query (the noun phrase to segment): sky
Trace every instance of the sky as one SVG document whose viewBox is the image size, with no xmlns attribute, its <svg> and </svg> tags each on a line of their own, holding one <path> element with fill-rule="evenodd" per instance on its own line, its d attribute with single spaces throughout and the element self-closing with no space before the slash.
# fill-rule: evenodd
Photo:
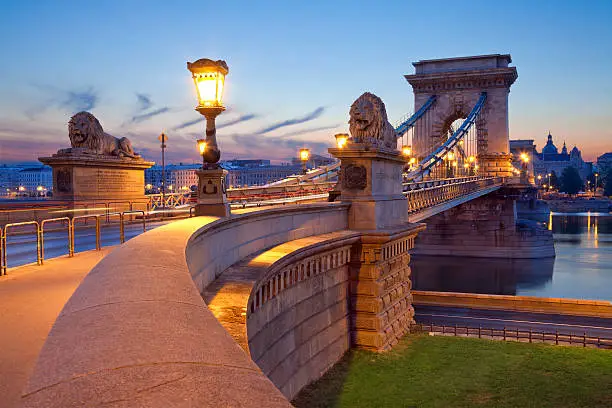
<svg viewBox="0 0 612 408">
<path fill-rule="evenodd" d="M 519 77 L 510 90 L 510 139 L 534 139 L 540 150 L 550 130 L 558 147 L 578 145 L 587 161 L 612 149 L 612 127 L 608 122 L 612 114 L 612 1 L 382 1 L 292 1 L 144 1 L 136 0 L 74 1 L 0 0 L 0 163 L 35 160 L 68 146 L 67 120 L 81 109 L 94 113 L 108 134 L 130 138 L 136 150 L 152 161 L 160 161 L 158 136 L 163 130 L 169 137 L 167 156 L 171 162 L 200 162 L 195 140 L 204 134 L 204 124 L 195 110 L 196 94 L 186 63 L 201 58 L 224 59 L 229 67 L 224 98 L 227 111 L 217 118 L 217 136 L 223 159 L 246 158 L 292 159 L 301 146 L 322 154 L 334 143 L 333 134 L 348 131 L 348 107 L 362 93 L 369 90 L 384 99 L 391 124 L 413 110 L 414 94 L 402 75 L 415 73 L 411 62 L 426 59 L 510 52 Z"/>
</svg>

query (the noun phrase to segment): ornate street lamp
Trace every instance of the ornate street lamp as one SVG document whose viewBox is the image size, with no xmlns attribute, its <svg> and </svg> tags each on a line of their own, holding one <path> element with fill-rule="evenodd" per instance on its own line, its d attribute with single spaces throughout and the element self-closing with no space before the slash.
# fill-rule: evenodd
<svg viewBox="0 0 612 408">
<path fill-rule="evenodd" d="M 215 120 L 218 115 L 225 110 L 222 101 L 225 77 L 229 71 L 226 61 L 220 60 L 215 61 L 205 58 L 192 62 L 187 62 L 187 67 L 192 74 L 198 98 L 198 104 L 195 109 L 206 118 L 206 147 L 202 155 L 204 163 L 208 163 L 203 167 L 217 168 L 221 153 L 217 144 Z"/>
<path fill-rule="evenodd" d="M 308 148 L 301 148 L 299 151 L 299 157 L 301 161 L 302 165 L 302 173 L 305 174 L 307 173 L 306 165 L 310 157 L 310 152 Z"/>
<path fill-rule="evenodd" d="M 408 145 L 404 145 L 402 148 L 402 155 L 408 158 L 411 156 L 412 150 L 411 152 L 411 147 Z"/>
<path fill-rule="evenodd" d="M 203 160 L 203 164 L 202 169 L 206 168 L 206 162 L 204 156 L 207 149 L 207 144 L 206 139 L 198 139 L 197 142 L 198 149 L 200 154 L 201 155 Z"/>
<path fill-rule="evenodd" d="M 337 147 L 341 149 L 346 146 L 346 145 L 348 141 L 349 135 L 345 133 L 338 133 L 340 134 L 336 134 L 335 136 Z"/>
</svg>

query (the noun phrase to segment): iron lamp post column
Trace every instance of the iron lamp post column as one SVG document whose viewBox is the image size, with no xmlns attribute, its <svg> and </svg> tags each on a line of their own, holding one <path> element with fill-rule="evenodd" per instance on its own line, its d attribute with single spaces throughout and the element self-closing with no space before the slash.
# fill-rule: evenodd
<svg viewBox="0 0 612 408">
<path fill-rule="evenodd" d="M 196 215 L 230 216 L 230 212 L 226 192 L 225 178 L 228 172 L 218 164 L 221 154 L 216 137 L 216 117 L 225 110 L 222 100 L 225 78 L 229 71 L 226 61 L 220 60 L 216 61 L 204 58 L 193 62 L 187 62 L 187 68 L 191 72 L 197 94 L 198 104 L 195 109 L 206 118 L 206 137 L 197 141 L 200 154 L 203 161 L 202 169 L 196 172 L 199 178 L 198 189 L 198 201 L 196 207 Z"/>
</svg>

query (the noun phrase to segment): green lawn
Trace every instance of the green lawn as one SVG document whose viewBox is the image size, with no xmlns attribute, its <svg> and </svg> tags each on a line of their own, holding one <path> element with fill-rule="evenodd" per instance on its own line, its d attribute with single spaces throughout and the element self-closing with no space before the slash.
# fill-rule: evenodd
<svg viewBox="0 0 612 408">
<path fill-rule="evenodd" d="M 305 388 L 292 403 L 298 408 L 335 407 L 518 407 L 590 407 L 612 407 L 612 350 L 582 349 L 584 348 L 422 335 L 409 335 L 391 352 L 379 354 L 362 351 L 351 351 L 319 381 Z"/>
</svg>

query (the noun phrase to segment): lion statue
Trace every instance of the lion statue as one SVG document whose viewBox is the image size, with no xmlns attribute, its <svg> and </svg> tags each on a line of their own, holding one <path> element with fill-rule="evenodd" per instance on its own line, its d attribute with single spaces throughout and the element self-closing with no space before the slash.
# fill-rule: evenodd
<svg viewBox="0 0 612 408">
<path fill-rule="evenodd" d="M 377 147 L 382 147 L 396 150 L 397 145 L 396 136 L 394 129 L 388 120 L 385 106 L 382 100 L 372 93 L 365 92 L 351 105 L 350 109 L 349 130 L 355 143 L 363 143 Z"/>
<path fill-rule="evenodd" d="M 102 127 L 97 118 L 90 113 L 84 111 L 78 113 L 71 117 L 68 124 L 70 141 L 73 148 L 85 148 L 88 152 L 99 155 L 116 156 L 121 158 L 126 157 L 134 159 L 140 158 L 140 155 L 134 152 L 132 145 L 129 139 L 125 138 L 117 138 L 104 132 Z"/>
</svg>

